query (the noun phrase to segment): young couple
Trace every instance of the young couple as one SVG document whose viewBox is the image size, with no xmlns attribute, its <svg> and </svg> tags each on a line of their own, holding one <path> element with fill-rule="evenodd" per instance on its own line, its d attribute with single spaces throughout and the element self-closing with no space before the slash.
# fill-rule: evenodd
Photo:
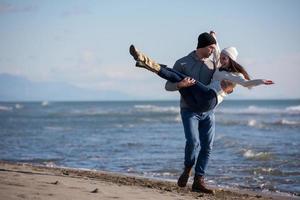
<svg viewBox="0 0 300 200">
<path fill-rule="evenodd" d="M 196 50 L 184 57 L 176 61 L 173 68 L 169 68 L 165 65 L 159 64 L 138 50 L 132 44 L 129 48 L 130 53 L 136 61 L 136 66 L 144 68 L 155 73 L 162 78 L 167 80 L 165 87 L 167 91 L 179 91 L 181 95 L 180 106 L 180 111 L 185 134 L 186 143 L 185 147 L 184 170 L 179 178 L 177 183 L 179 187 L 185 187 L 191 174 L 193 166 L 195 165 L 195 172 L 194 181 L 192 187 L 193 191 L 208 193 L 215 193 L 205 185 L 204 178 L 205 173 L 212 148 L 215 132 L 215 125 L 214 108 L 222 102 L 225 96 L 233 92 L 233 88 L 238 84 L 249 88 L 260 85 L 269 85 L 274 83 L 270 80 L 260 79 L 251 80 L 247 72 L 241 65 L 236 62 L 238 53 L 235 47 L 224 48 L 221 52 L 217 43 L 215 34 L 212 30 L 210 33 L 201 33 L 198 38 L 198 42 Z M 213 60 L 208 59 L 213 53 Z"/>
</svg>

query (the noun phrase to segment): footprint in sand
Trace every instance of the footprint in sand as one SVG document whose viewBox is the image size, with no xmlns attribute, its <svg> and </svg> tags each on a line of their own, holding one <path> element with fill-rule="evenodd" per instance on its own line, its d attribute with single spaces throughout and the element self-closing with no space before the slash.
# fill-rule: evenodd
<svg viewBox="0 0 300 200">
<path fill-rule="evenodd" d="M 98 193 L 98 188 L 97 188 L 92 191 L 90 192 L 93 193 Z"/>
<path fill-rule="evenodd" d="M 60 182 L 56 180 L 55 182 L 51 182 L 50 184 L 56 185 Z"/>
</svg>

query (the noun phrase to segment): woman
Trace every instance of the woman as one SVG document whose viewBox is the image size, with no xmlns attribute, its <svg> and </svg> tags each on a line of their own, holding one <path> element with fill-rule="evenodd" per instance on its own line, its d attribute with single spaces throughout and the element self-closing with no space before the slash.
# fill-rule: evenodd
<svg viewBox="0 0 300 200">
<path fill-rule="evenodd" d="M 189 80 L 193 84 L 189 87 L 185 87 L 178 90 L 188 105 L 199 112 L 206 112 L 214 108 L 223 101 L 224 97 L 228 94 L 227 84 L 226 80 L 249 88 L 254 86 L 263 85 L 261 84 L 269 85 L 274 83 L 270 80 L 258 79 L 254 80 L 250 80 L 249 76 L 245 69 L 236 62 L 237 52 L 235 48 L 231 47 L 223 49 L 220 54 L 219 51 L 218 46 L 214 55 L 214 59 L 221 67 L 216 70 L 213 76 L 211 83 L 207 86 L 198 81 L 191 78 L 186 75 L 164 65 L 161 65 L 152 60 L 144 54 L 136 49 L 132 44 L 130 47 L 130 53 L 136 61 L 136 66 L 144 68 L 157 74 L 161 77 L 172 82 L 178 83 L 185 79 Z M 211 33 L 213 36 L 214 34 L 212 31 Z"/>
</svg>

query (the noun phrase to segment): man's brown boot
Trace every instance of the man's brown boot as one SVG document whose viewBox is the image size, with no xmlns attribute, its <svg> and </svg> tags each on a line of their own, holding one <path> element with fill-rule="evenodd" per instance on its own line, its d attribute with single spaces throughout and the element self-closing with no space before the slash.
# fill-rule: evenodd
<svg viewBox="0 0 300 200">
<path fill-rule="evenodd" d="M 210 194 L 214 194 L 214 191 L 210 189 L 207 188 L 204 181 L 204 176 L 195 175 L 194 180 L 192 187 L 192 191 L 197 192 L 207 193 Z"/>
<path fill-rule="evenodd" d="M 190 175 L 191 177 L 192 167 L 185 167 L 184 171 L 183 172 L 179 178 L 177 184 L 179 187 L 185 187 L 187 184 L 189 177 Z"/>
</svg>

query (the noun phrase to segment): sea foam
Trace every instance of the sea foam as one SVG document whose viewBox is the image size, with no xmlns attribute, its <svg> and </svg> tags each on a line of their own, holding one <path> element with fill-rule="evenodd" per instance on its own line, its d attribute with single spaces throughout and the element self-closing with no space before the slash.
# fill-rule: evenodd
<svg viewBox="0 0 300 200">
<path fill-rule="evenodd" d="M 9 111 L 13 110 L 13 107 L 4 106 L 0 106 L 0 111 Z"/>
</svg>

